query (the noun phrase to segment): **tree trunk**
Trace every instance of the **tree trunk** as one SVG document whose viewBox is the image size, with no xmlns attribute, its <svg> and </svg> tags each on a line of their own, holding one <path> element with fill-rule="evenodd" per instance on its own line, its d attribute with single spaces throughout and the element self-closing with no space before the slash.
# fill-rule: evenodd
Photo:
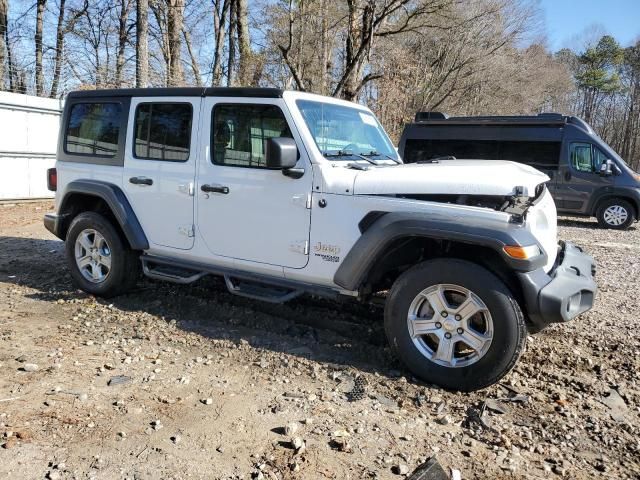
<svg viewBox="0 0 640 480">
<path fill-rule="evenodd" d="M 212 73 L 212 80 L 211 85 L 215 87 L 221 85 L 222 69 L 222 53 L 226 38 L 226 27 L 227 17 L 229 13 L 230 5 L 230 0 L 217 0 L 213 0 L 214 30 L 216 44 L 214 51 Z"/>
<path fill-rule="evenodd" d="M 169 86 L 180 86 L 184 81 L 181 60 L 182 36 L 184 5 L 184 0 L 168 0 L 167 26 L 168 32 L 168 49 L 169 53 L 168 80 Z"/>
<path fill-rule="evenodd" d="M 238 0 L 231 0 L 229 20 L 228 49 L 227 76 L 227 86 L 232 87 L 235 82 L 235 75 L 234 71 L 237 39 L 236 38 L 237 22 Z"/>
<path fill-rule="evenodd" d="M 58 20 L 56 34 L 56 51 L 54 65 L 54 73 L 50 93 L 50 98 L 55 98 L 57 97 L 59 81 L 61 72 L 63 56 L 64 42 L 64 28 L 65 6 L 65 0 L 60 0 Z"/>
<path fill-rule="evenodd" d="M 116 65 L 115 84 L 116 88 L 120 88 L 122 85 L 122 80 L 125 61 L 125 52 L 126 44 L 128 39 L 127 22 L 129 14 L 130 5 L 130 0 L 120 0 L 120 6 L 118 30 L 118 45 L 116 61 Z"/>
<path fill-rule="evenodd" d="M 7 29 L 8 5 L 7 0 L 0 0 L 0 90 L 4 90 L 5 86 L 4 76 L 5 72 L 5 63 L 7 55 L 7 46 L 8 40 Z"/>
<path fill-rule="evenodd" d="M 193 74 L 195 78 L 196 84 L 198 87 L 202 87 L 202 81 L 200 72 L 198 62 L 193 50 L 192 45 L 190 34 L 186 28 L 183 28 L 183 34 L 185 41 L 186 46 L 190 57 Z"/>
<path fill-rule="evenodd" d="M 35 42 L 35 80 L 36 96 L 43 96 L 44 92 L 43 57 L 43 27 L 44 15 L 46 4 L 46 0 L 37 0 L 37 15 L 36 19 Z"/>
<path fill-rule="evenodd" d="M 238 35 L 239 59 L 239 64 L 238 81 L 241 86 L 248 86 L 251 82 L 251 74 L 250 69 L 253 64 L 252 61 L 252 54 L 250 42 L 250 36 L 248 22 L 248 15 L 247 0 L 237 0 L 236 8 Z"/>
<path fill-rule="evenodd" d="M 137 38 L 136 45 L 136 87 L 142 88 L 146 88 L 148 84 L 149 54 L 148 53 L 148 0 L 137 0 L 136 23 L 136 34 Z"/>
</svg>

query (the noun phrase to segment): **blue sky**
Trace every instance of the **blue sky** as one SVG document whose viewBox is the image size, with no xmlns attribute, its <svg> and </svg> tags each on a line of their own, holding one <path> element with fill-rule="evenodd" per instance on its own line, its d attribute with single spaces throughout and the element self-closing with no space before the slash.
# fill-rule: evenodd
<svg viewBox="0 0 640 480">
<path fill-rule="evenodd" d="M 640 38 L 640 0 L 541 0 L 540 5 L 544 13 L 549 46 L 553 51 L 566 47 L 581 47 L 580 41 L 591 35 L 599 36 L 604 33 L 612 35 L 624 46 L 632 44 L 636 39 Z"/>
</svg>

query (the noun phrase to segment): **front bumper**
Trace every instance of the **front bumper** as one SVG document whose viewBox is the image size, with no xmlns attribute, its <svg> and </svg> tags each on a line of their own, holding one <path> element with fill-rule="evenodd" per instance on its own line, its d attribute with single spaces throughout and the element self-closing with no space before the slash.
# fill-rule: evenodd
<svg viewBox="0 0 640 480">
<path fill-rule="evenodd" d="M 568 242 L 560 242 L 558 255 L 556 263 L 548 274 L 541 268 L 530 272 L 517 273 L 521 283 L 523 293 L 526 312 L 532 331 L 540 331 L 550 323 L 565 322 L 570 320 L 592 308 L 597 290 L 597 286 L 594 278 L 596 267 L 593 258 L 582 251 L 582 249 Z"/>
</svg>

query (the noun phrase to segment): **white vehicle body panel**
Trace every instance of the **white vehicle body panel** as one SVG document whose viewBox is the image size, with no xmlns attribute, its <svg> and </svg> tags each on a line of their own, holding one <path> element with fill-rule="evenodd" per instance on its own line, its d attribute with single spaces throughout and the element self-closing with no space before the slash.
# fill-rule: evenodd
<svg viewBox="0 0 640 480">
<path fill-rule="evenodd" d="M 513 195 L 516 186 L 525 187 L 524 195 L 533 196 L 537 185 L 550 180 L 547 175 L 529 166 L 506 161 L 448 160 L 441 160 L 436 163 L 421 164 L 417 163 L 406 164 L 392 168 L 372 169 L 357 174 L 353 188 L 356 195 L 363 194 L 381 195 L 396 194 L 458 194 L 481 195 L 499 195 L 504 196 Z"/>
</svg>

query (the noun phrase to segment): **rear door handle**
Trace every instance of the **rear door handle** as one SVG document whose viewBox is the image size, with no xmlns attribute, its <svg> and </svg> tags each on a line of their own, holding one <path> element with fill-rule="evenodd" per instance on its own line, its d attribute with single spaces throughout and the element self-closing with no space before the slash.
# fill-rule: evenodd
<svg viewBox="0 0 640 480">
<path fill-rule="evenodd" d="M 201 186 L 201 190 L 204 192 L 209 193 L 217 193 L 228 194 L 230 189 L 226 186 L 218 185 L 213 185 L 205 184 Z"/>
<path fill-rule="evenodd" d="M 150 178 L 144 177 L 140 176 L 142 177 L 131 177 L 129 180 L 130 183 L 137 185 L 149 185 L 149 186 L 153 184 L 153 180 Z"/>
</svg>

